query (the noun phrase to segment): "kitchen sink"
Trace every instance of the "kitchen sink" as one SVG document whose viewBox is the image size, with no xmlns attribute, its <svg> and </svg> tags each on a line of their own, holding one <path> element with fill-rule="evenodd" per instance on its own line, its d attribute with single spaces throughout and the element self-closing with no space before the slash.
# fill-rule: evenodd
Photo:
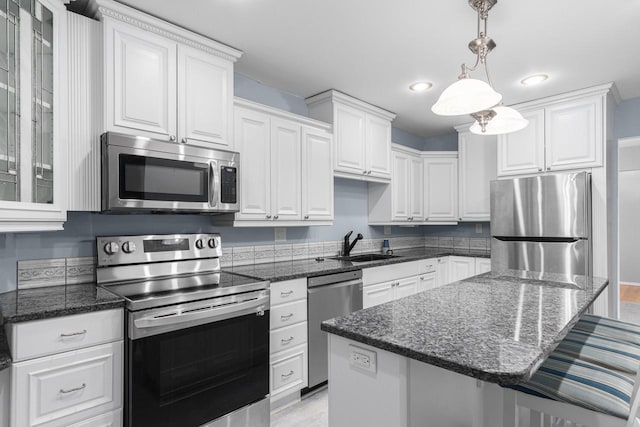
<svg viewBox="0 0 640 427">
<path fill-rule="evenodd" d="M 399 257 L 395 255 L 387 255 L 375 253 L 370 254 L 362 254 L 351 256 L 344 256 L 334 257 L 330 258 L 333 259 L 354 262 L 367 262 L 372 261 L 389 259 Z"/>
</svg>

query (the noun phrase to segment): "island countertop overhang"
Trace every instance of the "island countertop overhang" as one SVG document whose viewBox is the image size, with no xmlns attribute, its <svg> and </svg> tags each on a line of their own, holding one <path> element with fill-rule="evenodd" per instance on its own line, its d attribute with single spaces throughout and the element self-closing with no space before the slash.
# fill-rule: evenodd
<svg viewBox="0 0 640 427">
<path fill-rule="evenodd" d="M 499 272 L 490 272 L 388 303 L 362 310 L 347 316 L 322 322 L 322 330 L 345 338 L 478 379 L 502 385 L 511 385 L 527 381 L 608 284 L 608 280 L 600 278 L 575 277 L 575 285 L 560 282 L 557 277 L 524 271 L 511 270 Z"/>
</svg>

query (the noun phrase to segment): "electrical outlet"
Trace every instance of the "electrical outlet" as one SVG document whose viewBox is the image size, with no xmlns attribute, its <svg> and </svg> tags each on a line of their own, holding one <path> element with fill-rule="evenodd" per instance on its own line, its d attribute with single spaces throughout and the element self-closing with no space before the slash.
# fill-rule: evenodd
<svg viewBox="0 0 640 427">
<path fill-rule="evenodd" d="M 476 234 L 481 234 L 483 232 L 483 228 L 482 223 L 476 223 L 476 225 L 475 230 Z"/>
<path fill-rule="evenodd" d="M 368 372 L 375 373 L 377 369 L 376 356 L 376 352 L 352 345 L 349 345 L 350 353 L 350 365 Z"/>
<path fill-rule="evenodd" d="M 384 226 L 384 232 L 383 230 L 384 235 L 391 235 L 391 226 Z"/>
<path fill-rule="evenodd" d="M 286 241 L 287 239 L 286 228 L 284 227 L 275 227 L 274 230 L 274 239 L 276 242 L 281 241 Z"/>
</svg>

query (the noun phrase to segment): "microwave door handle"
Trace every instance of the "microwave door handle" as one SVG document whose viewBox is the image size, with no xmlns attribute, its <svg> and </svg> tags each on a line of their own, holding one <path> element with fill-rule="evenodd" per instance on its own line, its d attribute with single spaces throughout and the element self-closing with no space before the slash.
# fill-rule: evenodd
<svg viewBox="0 0 640 427">
<path fill-rule="evenodd" d="M 209 163 L 210 171 L 209 193 L 210 206 L 215 208 L 218 204 L 218 190 L 220 186 L 220 181 L 219 176 L 217 173 L 217 162 L 213 161 Z"/>
</svg>

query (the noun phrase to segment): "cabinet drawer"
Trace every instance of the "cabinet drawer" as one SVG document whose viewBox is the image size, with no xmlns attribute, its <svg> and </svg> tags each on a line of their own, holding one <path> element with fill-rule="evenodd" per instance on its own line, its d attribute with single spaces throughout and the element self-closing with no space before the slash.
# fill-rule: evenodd
<svg viewBox="0 0 640 427">
<path fill-rule="evenodd" d="M 432 258 L 430 259 L 429 259 L 418 261 L 419 265 L 419 274 L 421 275 L 427 273 L 436 272 L 437 268 L 438 260 L 437 258 Z"/>
<path fill-rule="evenodd" d="M 123 339 L 123 309 L 115 309 L 68 316 L 51 319 L 40 320 L 13 324 L 9 330 L 12 353 L 16 362 L 37 357 L 68 351 Z"/>
<path fill-rule="evenodd" d="M 365 286 L 399 279 L 418 275 L 419 267 L 419 261 L 411 261 L 409 262 L 405 262 L 382 266 L 363 269 L 363 282 Z"/>
<path fill-rule="evenodd" d="M 122 427 L 122 409 L 117 410 L 113 411 L 74 424 L 68 427 Z"/>
<path fill-rule="evenodd" d="M 307 322 L 303 322 L 298 324 L 278 329 L 270 333 L 270 353 L 272 354 L 303 344 L 307 342 Z"/>
<path fill-rule="evenodd" d="M 270 325 L 271 331 L 280 327 L 292 325 L 306 320 L 307 316 L 307 304 L 305 300 L 277 306 L 270 310 Z"/>
<path fill-rule="evenodd" d="M 123 357 L 123 341 L 118 341 L 58 355 L 45 357 L 15 364 L 12 369 L 13 394 L 12 405 L 12 425 L 48 427 L 62 425 L 69 425 L 122 407 Z"/>
<path fill-rule="evenodd" d="M 271 283 L 271 292 L 270 294 L 272 307 L 279 304 L 292 302 L 297 300 L 306 299 L 307 293 L 307 279 L 299 279 Z"/>
<path fill-rule="evenodd" d="M 272 358 L 271 363 L 271 396 L 293 389 L 297 390 L 303 388 L 308 385 L 306 368 L 307 364 L 307 350 L 305 344 L 285 353 L 281 353 Z"/>
</svg>

